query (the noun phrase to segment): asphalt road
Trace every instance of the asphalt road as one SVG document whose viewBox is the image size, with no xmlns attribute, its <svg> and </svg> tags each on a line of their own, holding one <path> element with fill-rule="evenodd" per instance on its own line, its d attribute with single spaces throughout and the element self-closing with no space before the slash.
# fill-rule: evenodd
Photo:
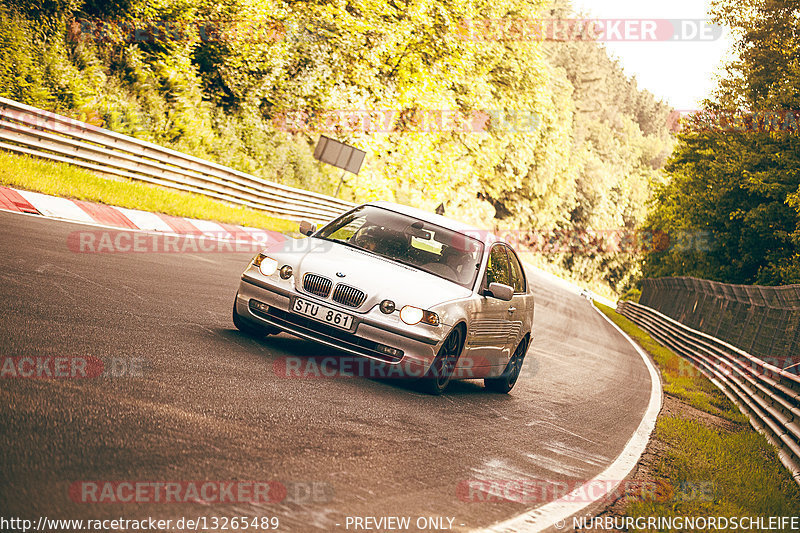
<svg viewBox="0 0 800 533">
<path fill-rule="evenodd" d="M 79 379 L 0 378 L 0 506 L 4 517 L 93 518 L 278 517 L 281 531 L 347 531 L 347 516 L 401 516 L 453 518 L 452 529 L 466 530 L 487 526 L 544 503 L 540 497 L 526 496 L 526 502 L 470 501 L 457 491 L 468 480 L 547 480 L 573 482 L 592 478 L 615 459 L 641 420 L 649 398 L 650 382 L 645 366 L 631 346 L 584 301 L 529 273 L 537 297 L 534 336 L 519 383 L 509 396 L 486 393 L 480 381 L 456 382 L 442 398 L 425 395 L 407 383 L 361 378 L 287 378 L 276 374 L 273 365 L 283 357 L 330 354 L 315 344 L 284 335 L 256 340 L 234 330 L 230 316 L 239 277 L 251 254 L 213 253 L 80 254 L 68 250 L 68 235 L 87 226 L 0 212 L 0 357 L 96 357 L 119 374 L 133 362 L 136 374 Z M 70 498 L 70 487 L 80 481 L 192 481 L 277 481 L 288 490 L 285 498 L 276 503 L 84 503 Z"/>
</svg>

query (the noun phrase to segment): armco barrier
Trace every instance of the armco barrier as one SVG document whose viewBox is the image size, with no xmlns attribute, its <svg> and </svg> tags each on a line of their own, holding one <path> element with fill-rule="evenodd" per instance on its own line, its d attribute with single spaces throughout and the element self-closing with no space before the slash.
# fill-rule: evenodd
<svg viewBox="0 0 800 533">
<path fill-rule="evenodd" d="M 200 194 L 230 203 L 264 211 L 272 215 L 295 220 L 304 218 L 319 222 L 327 221 L 352 208 L 353 204 L 331 197 L 278 184 L 220 165 L 79 121 L 0 97 L 0 148 L 18 153 L 64 162 L 116 177 L 127 178 Z"/>
<path fill-rule="evenodd" d="M 617 311 L 644 329 L 657 340 L 691 362 L 732 400 L 750 419 L 753 426 L 764 435 L 778 450 L 781 460 L 792 473 L 795 480 L 800 484 L 800 378 L 797 367 L 790 369 L 781 369 L 710 335 L 688 327 L 649 307 L 631 302 L 625 301 L 618 304 Z"/>
</svg>

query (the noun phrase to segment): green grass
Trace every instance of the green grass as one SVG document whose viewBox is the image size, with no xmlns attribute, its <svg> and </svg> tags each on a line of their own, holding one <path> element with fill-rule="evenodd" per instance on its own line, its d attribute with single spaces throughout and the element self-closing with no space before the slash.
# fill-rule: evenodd
<svg viewBox="0 0 800 533">
<path fill-rule="evenodd" d="M 800 509 L 800 489 L 780 462 L 776 451 L 763 437 L 748 426 L 737 432 L 728 432 L 713 428 L 699 421 L 675 417 L 659 418 L 656 428 L 656 438 L 667 444 L 667 450 L 651 471 L 652 478 L 666 480 L 663 486 L 670 487 L 661 497 L 633 499 L 626 508 L 626 514 L 635 517 L 660 516 L 724 516 L 728 517 L 751 516 L 794 516 Z"/>
<path fill-rule="evenodd" d="M 76 166 L 0 151 L 0 185 L 18 188 L 52 195 L 177 216 L 235 224 L 277 231 L 296 231 L 296 223 L 267 215 L 262 212 L 244 207 L 238 207 L 197 194 L 177 191 L 149 184 L 125 180 L 121 181 L 105 178 Z"/>
<path fill-rule="evenodd" d="M 629 498 L 624 514 L 633 517 L 745 517 L 795 516 L 800 508 L 800 489 L 780 462 L 775 449 L 764 437 L 751 428 L 745 416 L 711 382 L 675 353 L 661 345 L 635 324 L 609 307 L 596 303 L 598 307 L 652 356 L 661 372 L 665 392 L 701 410 L 738 423 L 733 429 L 724 429 L 680 414 L 676 416 L 659 416 L 653 438 L 661 442 L 663 451 L 649 472 L 649 481 L 657 481 L 660 488 L 653 497 Z"/>
<path fill-rule="evenodd" d="M 747 419 L 729 399 L 691 364 L 686 360 L 660 344 L 630 320 L 609 307 L 595 301 L 595 305 L 652 356 L 660 370 L 664 392 L 680 399 L 696 408 L 714 415 L 722 417 L 737 423 L 748 424 Z"/>
</svg>

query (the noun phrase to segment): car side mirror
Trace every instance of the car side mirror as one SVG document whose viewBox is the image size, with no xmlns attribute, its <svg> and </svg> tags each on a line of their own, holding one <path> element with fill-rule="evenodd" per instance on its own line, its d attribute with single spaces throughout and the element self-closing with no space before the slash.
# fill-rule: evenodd
<svg viewBox="0 0 800 533">
<path fill-rule="evenodd" d="M 489 284 L 489 286 L 486 292 L 489 296 L 505 301 L 509 301 L 513 298 L 514 290 L 512 287 L 504 284 L 494 282 Z"/>
<path fill-rule="evenodd" d="M 300 233 L 304 235 L 309 236 L 316 232 L 316 225 L 306 220 L 302 220 L 299 225 L 299 229 Z"/>
</svg>

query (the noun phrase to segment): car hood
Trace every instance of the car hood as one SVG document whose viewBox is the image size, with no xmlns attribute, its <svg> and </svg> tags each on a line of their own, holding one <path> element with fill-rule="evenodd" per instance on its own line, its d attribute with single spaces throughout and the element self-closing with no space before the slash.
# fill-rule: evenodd
<svg viewBox="0 0 800 533">
<path fill-rule="evenodd" d="M 330 279 L 334 284 L 343 283 L 363 291 L 366 295 L 365 301 L 357 310 L 367 311 L 385 299 L 391 299 L 400 308 L 405 305 L 412 305 L 427 309 L 447 301 L 471 296 L 471 290 L 429 273 L 396 262 L 371 253 L 341 244 L 311 237 L 306 239 L 290 238 L 266 250 L 268 255 L 283 264 L 288 264 L 293 267 L 297 288 L 302 292 L 302 280 L 306 273 L 314 273 Z"/>
</svg>

